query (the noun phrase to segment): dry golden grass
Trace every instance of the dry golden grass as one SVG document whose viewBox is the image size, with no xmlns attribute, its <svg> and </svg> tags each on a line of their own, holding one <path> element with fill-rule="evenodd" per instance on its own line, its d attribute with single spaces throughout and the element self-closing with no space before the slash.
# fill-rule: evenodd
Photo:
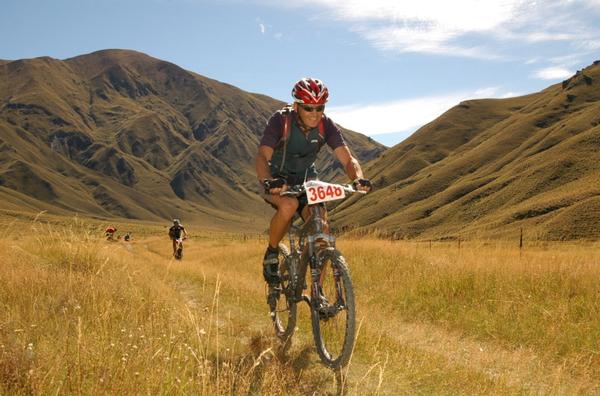
<svg viewBox="0 0 600 396">
<path fill-rule="evenodd" d="M 286 357 L 278 357 L 271 335 L 263 290 L 256 264 L 260 249 L 255 241 L 250 253 L 242 236 L 235 242 L 231 235 L 203 235 L 189 242 L 184 261 L 175 263 L 170 257 L 170 241 L 163 236 L 135 240 L 131 243 L 109 242 L 76 223 L 69 227 L 36 223 L 28 225 L 14 224 L 4 227 L 0 244 L 5 257 L 0 273 L 3 286 L 0 295 L 0 394 L 218 394 L 312 394 L 334 383 L 334 374 L 309 359 L 308 349 L 301 344 Z M 248 268 L 241 270 L 240 263 Z"/>
<path fill-rule="evenodd" d="M 265 241 L 240 235 L 208 233 L 191 228 L 182 262 L 170 258 L 170 244 L 161 226 L 139 225 L 139 237 L 131 243 L 103 241 L 100 224 L 65 220 L 61 225 L 10 220 L 0 228 L 0 248 L 4 252 L 0 272 L 0 394 L 259 394 L 324 395 L 345 393 L 350 395 L 445 394 L 595 394 L 600 391 L 598 349 L 599 272 L 600 256 L 597 244 L 576 244 L 527 247 L 524 252 L 501 243 L 486 243 L 438 244 L 341 239 L 339 246 L 349 262 L 356 290 L 359 327 L 356 347 L 349 367 L 340 377 L 321 365 L 314 350 L 307 308 L 302 305 L 293 346 L 286 356 L 279 356 L 267 311 L 259 264 Z"/>
<path fill-rule="evenodd" d="M 450 365 L 467 369 L 470 375 L 478 373 L 494 383 L 505 383 L 526 393 L 561 394 L 584 393 L 593 394 L 600 389 L 597 379 L 600 372 L 599 346 L 600 334 L 600 252 L 597 244 L 543 244 L 525 247 L 524 251 L 505 243 L 462 242 L 460 249 L 457 243 L 412 243 L 357 240 L 340 244 L 350 259 L 358 300 L 371 317 L 377 318 L 373 337 L 378 334 L 391 344 L 428 353 Z M 461 393 L 469 394 L 481 392 L 466 388 Z"/>
</svg>

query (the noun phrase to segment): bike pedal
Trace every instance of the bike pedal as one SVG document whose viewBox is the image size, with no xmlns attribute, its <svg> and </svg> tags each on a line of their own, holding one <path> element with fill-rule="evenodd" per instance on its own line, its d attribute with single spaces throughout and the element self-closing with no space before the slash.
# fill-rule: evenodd
<svg viewBox="0 0 600 396">
<path fill-rule="evenodd" d="M 321 320 L 327 320 L 334 317 L 336 315 L 338 311 L 335 306 L 329 306 L 325 307 L 322 307 L 318 309 L 319 316 Z"/>
</svg>

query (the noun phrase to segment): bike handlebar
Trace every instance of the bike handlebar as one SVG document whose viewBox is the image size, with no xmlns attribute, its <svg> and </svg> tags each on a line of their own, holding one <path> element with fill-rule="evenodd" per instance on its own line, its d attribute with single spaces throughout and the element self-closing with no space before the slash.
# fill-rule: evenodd
<svg viewBox="0 0 600 396">
<path fill-rule="evenodd" d="M 304 185 L 296 185 L 290 186 L 286 190 L 281 192 L 280 196 L 298 197 L 306 193 L 306 189 L 305 189 Z M 368 192 L 364 191 L 355 189 L 352 184 L 340 184 L 339 186 L 345 191 L 349 193 L 358 193 L 365 194 Z"/>
</svg>

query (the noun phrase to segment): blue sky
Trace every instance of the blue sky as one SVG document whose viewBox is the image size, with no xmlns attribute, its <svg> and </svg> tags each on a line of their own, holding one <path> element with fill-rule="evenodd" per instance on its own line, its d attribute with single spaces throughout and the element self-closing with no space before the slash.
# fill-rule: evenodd
<svg viewBox="0 0 600 396">
<path fill-rule="evenodd" d="M 63 59 L 107 48 L 133 49 L 174 63 L 184 68 L 252 92 L 262 93 L 289 102 L 292 84 L 305 75 L 322 79 L 329 86 L 331 97 L 326 112 L 337 122 L 345 127 L 367 134 L 388 145 L 393 145 L 462 100 L 489 97 L 509 97 L 538 91 L 563 80 L 600 57 L 600 0 L 529 1 L 523 0 L 464 0 L 444 1 L 422 0 L 410 2 L 398 0 L 296 0 L 292 2 L 265 0 L 17 0 L 4 2 L 0 16 L 0 58 L 9 60 L 45 56 Z"/>
</svg>

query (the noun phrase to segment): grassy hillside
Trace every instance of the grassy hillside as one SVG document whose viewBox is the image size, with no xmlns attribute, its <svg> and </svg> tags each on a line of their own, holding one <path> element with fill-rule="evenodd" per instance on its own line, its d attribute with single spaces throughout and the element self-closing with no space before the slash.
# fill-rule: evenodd
<svg viewBox="0 0 600 396">
<path fill-rule="evenodd" d="M 0 245 L 5 256 L 0 271 L 0 394 L 237 394 L 324 395 L 344 393 L 353 395 L 444 394 L 449 395 L 596 394 L 600 391 L 598 350 L 600 337 L 599 264 L 598 246 L 589 244 L 562 244 L 526 245 L 524 250 L 497 243 L 415 243 L 368 240 L 342 240 L 339 244 L 349 263 L 356 288 L 359 328 L 355 351 L 348 370 L 338 376 L 321 365 L 313 348 L 306 307 L 300 309 L 299 328 L 292 348 L 286 356 L 278 354 L 265 304 L 264 286 L 260 273 L 260 260 L 265 241 L 246 235 L 211 233 L 189 226 L 192 237 L 187 243 L 184 260 L 177 263 L 170 258 L 170 244 L 162 227 L 140 224 L 121 225 L 135 230 L 132 243 L 106 241 L 101 237 L 104 223 L 82 219 L 54 218 L 50 226 L 42 214 L 37 220 L 2 217 Z"/>
<path fill-rule="evenodd" d="M 265 228 L 266 220 L 260 214 L 264 208 L 254 170 L 254 158 L 259 140 L 269 116 L 285 104 L 263 95 L 249 93 L 227 84 L 201 76 L 172 64 L 135 51 L 121 50 L 105 50 L 64 60 L 47 57 L 0 63 L 0 209 L 81 213 L 85 215 L 157 221 L 177 217 L 211 226 L 216 224 L 226 228 L 236 228 L 225 223 L 233 222 L 247 228 L 249 218 L 255 223 L 254 230 Z M 349 145 L 362 162 L 374 158 L 385 148 L 354 131 L 344 131 Z M 333 164 L 333 158 L 323 150 L 320 162 L 325 177 L 333 178 L 341 172 Z"/>
<path fill-rule="evenodd" d="M 365 172 L 374 180 L 377 191 L 354 204 L 352 200 L 341 206 L 335 218 L 339 224 L 350 225 L 357 220 L 363 228 L 384 230 L 399 237 L 452 238 L 490 237 L 505 238 L 516 235 L 521 228 L 542 239 L 600 239 L 600 164 L 599 160 L 600 144 L 600 61 L 562 82 L 537 93 L 515 98 L 465 101 L 422 128 L 408 139 L 383 154 L 382 158 L 371 162 Z"/>
<path fill-rule="evenodd" d="M 258 194 L 253 159 L 266 119 L 284 103 L 259 94 L 252 94 L 132 50 L 105 50 L 64 60 L 45 57 L 0 63 L 0 210 L 37 212 L 43 210 L 59 215 L 74 213 L 105 218 L 159 221 L 177 217 L 209 228 L 261 231 L 266 228 L 270 211 Z M 600 239 L 600 163 L 597 156 L 600 151 L 600 62 L 596 62 L 565 81 L 536 93 L 515 98 L 464 101 L 423 127 L 404 142 L 388 150 L 361 134 L 344 130 L 347 142 L 376 186 L 375 191 L 362 199 L 350 199 L 337 207 L 332 217 L 339 227 L 359 228 L 363 232 L 375 231 L 401 239 L 430 239 L 513 238 L 523 230 L 531 238 L 550 240 Z M 324 180 L 344 178 L 340 167 L 325 148 L 318 162 Z"/>
</svg>

